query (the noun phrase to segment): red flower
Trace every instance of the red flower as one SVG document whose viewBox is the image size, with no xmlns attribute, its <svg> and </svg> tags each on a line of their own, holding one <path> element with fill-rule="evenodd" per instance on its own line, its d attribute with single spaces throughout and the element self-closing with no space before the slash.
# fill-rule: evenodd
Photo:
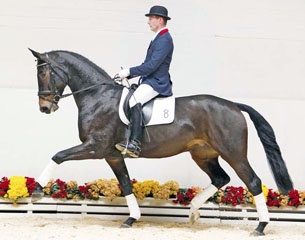
<svg viewBox="0 0 305 240">
<path fill-rule="evenodd" d="M 58 192 L 57 193 L 53 193 L 51 196 L 53 197 L 51 198 L 66 198 L 68 194 L 67 189 L 65 188 L 60 188 Z"/>
<path fill-rule="evenodd" d="M 138 182 L 134 177 L 131 181 L 132 184 L 134 184 Z"/>
<path fill-rule="evenodd" d="M 188 190 L 184 189 L 180 189 L 178 193 L 177 191 L 177 199 L 173 200 L 174 203 L 178 203 L 184 205 L 189 205 L 191 201 L 194 197 L 195 195 L 195 191 L 191 188 L 187 189 Z"/>
<path fill-rule="evenodd" d="M 86 199 L 91 199 L 91 195 L 89 191 L 89 188 L 86 186 L 79 186 L 78 188 L 80 197 Z"/>
<path fill-rule="evenodd" d="M 243 187 L 239 187 L 227 186 L 224 191 L 224 195 L 222 198 L 222 202 L 226 204 L 230 204 L 234 206 L 238 205 L 239 204 L 245 204 L 243 193 L 244 191 Z"/>
<path fill-rule="evenodd" d="M 301 203 L 299 200 L 299 195 L 298 190 L 291 190 L 288 195 L 289 195 L 288 207 L 289 206 L 294 206 L 296 207 L 302 204 Z"/>
<path fill-rule="evenodd" d="M 267 206 L 274 207 L 280 207 L 281 205 L 281 195 L 277 192 L 272 191 L 272 189 L 269 189 L 267 197 Z"/>
<path fill-rule="evenodd" d="M 2 177 L 1 181 L 0 182 L 0 196 L 1 196 L 3 197 L 6 193 L 9 187 L 9 183 L 10 183 L 9 179 L 6 177 Z"/>
<path fill-rule="evenodd" d="M 78 188 L 80 192 L 80 193 L 84 193 L 88 192 L 88 188 L 85 186 L 79 186 Z"/>
<path fill-rule="evenodd" d="M 57 184 L 61 187 L 64 187 L 66 184 L 67 183 L 59 179 L 58 179 L 54 182 Z"/>
<path fill-rule="evenodd" d="M 59 179 L 58 179 L 52 184 L 51 189 L 51 197 L 54 198 L 66 198 L 68 194 L 68 188 L 65 182 Z"/>
<path fill-rule="evenodd" d="M 37 184 L 37 183 L 34 178 L 26 177 L 25 176 L 26 180 L 26 186 L 28 190 L 30 196 L 31 195 L 32 195 L 33 192 Z"/>
</svg>

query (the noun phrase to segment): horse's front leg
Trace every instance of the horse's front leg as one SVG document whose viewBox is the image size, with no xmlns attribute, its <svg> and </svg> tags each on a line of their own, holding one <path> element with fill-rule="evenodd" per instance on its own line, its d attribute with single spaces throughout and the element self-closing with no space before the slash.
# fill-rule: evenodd
<svg viewBox="0 0 305 240">
<path fill-rule="evenodd" d="M 106 158 L 106 160 L 109 165 L 113 171 L 121 186 L 129 209 L 130 215 L 128 219 L 121 225 L 121 228 L 130 228 L 134 222 L 140 218 L 141 214 L 139 206 L 136 198 L 132 191 L 132 184 L 130 180 L 129 174 L 124 160 L 122 156 L 120 155 L 116 155 L 118 156 Z"/>
<path fill-rule="evenodd" d="M 94 158 L 94 157 L 96 153 L 96 144 L 93 143 L 93 140 L 89 141 L 87 141 L 82 144 L 70 148 L 59 152 L 52 157 L 52 160 L 58 164 L 60 164 L 65 161 L 72 160 L 78 160 L 89 159 Z"/>
<path fill-rule="evenodd" d="M 55 155 L 52 158 L 52 159 L 42 172 L 37 180 L 38 183 L 35 188 L 32 194 L 32 202 L 34 202 L 40 199 L 44 196 L 43 189 L 52 177 L 58 166 L 60 164 L 65 161 L 72 160 L 78 160 L 94 158 L 95 153 L 95 149 L 94 144 L 91 143 L 93 142 L 88 141 L 84 143 L 79 145 L 59 152 Z"/>
</svg>

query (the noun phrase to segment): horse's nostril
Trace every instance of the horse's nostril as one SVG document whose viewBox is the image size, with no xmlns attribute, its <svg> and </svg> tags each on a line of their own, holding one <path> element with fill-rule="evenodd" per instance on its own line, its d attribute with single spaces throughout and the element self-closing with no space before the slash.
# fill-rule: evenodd
<svg viewBox="0 0 305 240">
<path fill-rule="evenodd" d="M 48 111 L 48 108 L 46 107 L 40 107 L 40 111 L 45 113 L 46 112 Z"/>
</svg>

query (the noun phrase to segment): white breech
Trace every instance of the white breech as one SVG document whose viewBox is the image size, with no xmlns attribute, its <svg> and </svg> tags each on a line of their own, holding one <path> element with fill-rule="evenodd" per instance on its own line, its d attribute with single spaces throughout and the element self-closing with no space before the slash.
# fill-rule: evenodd
<svg viewBox="0 0 305 240">
<path fill-rule="evenodd" d="M 131 97 L 129 101 L 129 103 L 130 109 L 138 103 L 141 103 L 142 106 L 149 101 L 159 95 L 159 93 L 154 90 L 150 85 L 143 83 L 144 84 L 140 84 Z"/>
</svg>

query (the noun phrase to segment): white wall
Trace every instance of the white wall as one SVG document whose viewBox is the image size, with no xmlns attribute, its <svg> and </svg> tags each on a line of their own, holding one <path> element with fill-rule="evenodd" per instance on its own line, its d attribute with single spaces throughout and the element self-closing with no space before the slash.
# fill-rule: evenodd
<svg viewBox="0 0 305 240">
<path fill-rule="evenodd" d="M 1 68 L 0 87 L 1 120 L 0 176 L 24 175 L 37 177 L 50 159 L 56 152 L 75 145 L 79 143 L 77 128 L 77 110 L 72 98 L 63 100 L 60 104 L 60 110 L 51 115 L 41 114 L 38 109 L 36 70 L 34 59 L 26 47 L 42 52 L 60 49 L 78 52 L 104 68 L 111 75 L 115 75 L 121 66 L 127 67 L 142 63 L 152 34 L 146 24 L 147 20 L 144 15 L 153 4 L 162 4 L 167 6 L 172 19 L 168 25 L 174 40 L 175 48 L 171 71 L 172 78 L 174 82 L 174 91 L 176 96 L 204 93 L 212 94 L 251 105 L 264 115 L 273 127 L 296 188 L 304 190 L 305 162 L 305 151 L 303 139 L 305 132 L 305 91 L 302 84 L 305 74 L 305 2 L 301 0 L 232 0 L 228 1 L 218 0 L 170 1 L 124 1 L 90 0 L 86 1 L 34 0 L 23 1 L 12 0 L 0 4 L 0 64 Z M 176 180 L 183 186 L 199 185 L 204 187 L 209 180 L 190 159 L 189 154 L 183 154 L 167 159 L 131 159 L 127 161 L 131 177 L 139 179 L 153 179 L 161 181 Z M 76 179 L 81 183 L 98 178 L 106 178 L 113 177 L 111 170 L 104 161 L 89 161 L 63 163 L 55 177 L 67 180 Z M 251 121 L 249 121 L 249 161 L 266 185 L 276 188 L 269 169 L 266 158 Z M 237 185 L 241 183 L 229 167 L 223 163 L 232 178 L 231 184 Z"/>
</svg>

